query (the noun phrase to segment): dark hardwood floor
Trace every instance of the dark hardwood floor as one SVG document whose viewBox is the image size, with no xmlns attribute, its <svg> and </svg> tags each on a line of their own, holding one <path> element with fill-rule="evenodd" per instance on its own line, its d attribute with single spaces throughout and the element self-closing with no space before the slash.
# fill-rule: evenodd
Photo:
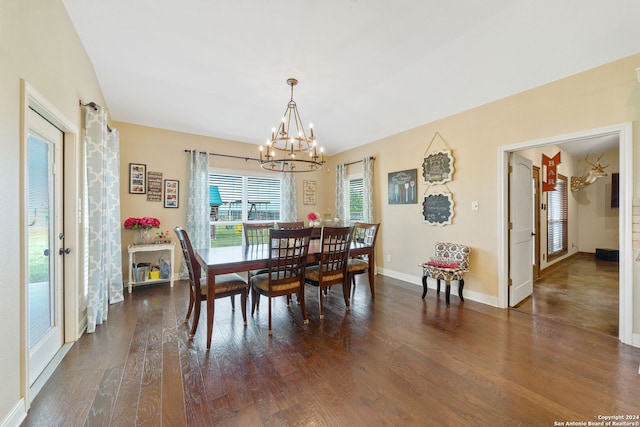
<svg viewBox="0 0 640 427">
<path fill-rule="evenodd" d="M 186 311 L 187 285 L 178 281 L 173 289 L 165 285 L 136 289 L 121 303 L 110 307 L 108 322 L 77 341 L 34 401 L 23 426 L 143 425 L 162 426 L 402 425 L 411 426 L 552 426 L 555 422 L 598 421 L 600 415 L 640 415 L 640 349 L 621 344 L 615 337 L 564 324 L 551 319 L 512 310 L 498 309 L 452 296 L 451 308 L 446 308 L 443 292 L 438 298 L 432 289 L 422 301 L 420 286 L 376 275 L 376 299 L 371 300 L 365 277 L 359 277 L 350 312 L 346 312 L 340 289 L 333 290 L 325 301 L 325 321 L 319 320 L 315 287 L 306 290 L 310 323 L 304 326 L 298 305 L 286 306 L 282 297 L 275 304 L 273 337 L 268 338 L 266 300 L 262 301 L 261 310 L 243 326 L 240 310 L 231 313 L 229 300 L 217 300 L 212 349 L 206 352 L 204 313 L 194 342 L 190 342 L 183 318 Z"/>
<path fill-rule="evenodd" d="M 593 253 L 578 253 L 566 259 L 553 265 L 543 271 L 540 278 L 534 282 L 534 288 L 533 295 L 518 305 L 515 309 L 528 313 L 550 318 L 566 324 L 588 329 L 617 337 L 619 336 L 619 263 L 610 261 L 596 260 Z"/>
</svg>

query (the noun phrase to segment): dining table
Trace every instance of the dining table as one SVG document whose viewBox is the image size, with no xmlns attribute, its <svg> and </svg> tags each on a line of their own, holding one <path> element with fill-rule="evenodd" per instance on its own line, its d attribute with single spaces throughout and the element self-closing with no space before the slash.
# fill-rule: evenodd
<svg viewBox="0 0 640 427">
<path fill-rule="evenodd" d="M 243 245 L 235 246 L 194 249 L 197 261 L 206 272 L 207 295 L 215 295 L 215 279 L 217 275 L 229 273 L 237 273 L 268 268 L 269 256 L 269 244 L 249 245 Z M 368 256 L 368 260 L 375 260 L 374 246 L 352 241 L 349 257 Z M 207 330 L 207 349 L 210 349 L 212 334 L 215 298 L 207 298 L 206 320 Z M 320 239 L 311 239 L 309 245 L 307 263 L 317 262 L 320 258 L 321 244 Z M 373 284 L 374 276 L 373 268 L 369 268 L 369 281 Z"/>
</svg>

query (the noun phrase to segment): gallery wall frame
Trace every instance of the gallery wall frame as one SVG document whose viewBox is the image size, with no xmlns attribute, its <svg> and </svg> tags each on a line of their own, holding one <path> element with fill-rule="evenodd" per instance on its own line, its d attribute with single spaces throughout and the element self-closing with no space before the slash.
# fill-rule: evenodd
<svg viewBox="0 0 640 427">
<path fill-rule="evenodd" d="M 317 201 L 316 194 L 317 196 L 317 185 L 316 181 L 312 180 L 303 180 L 303 205 L 316 205 Z"/>
<path fill-rule="evenodd" d="M 164 208 L 179 208 L 179 180 L 165 179 L 164 182 Z"/>
<path fill-rule="evenodd" d="M 134 194 L 146 194 L 146 164 L 130 163 L 129 166 L 129 193 Z"/>
<path fill-rule="evenodd" d="M 153 201 L 158 202 L 162 201 L 163 179 L 163 173 L 154 171 L 147 171 L 147 201 Z"/>
</svg>

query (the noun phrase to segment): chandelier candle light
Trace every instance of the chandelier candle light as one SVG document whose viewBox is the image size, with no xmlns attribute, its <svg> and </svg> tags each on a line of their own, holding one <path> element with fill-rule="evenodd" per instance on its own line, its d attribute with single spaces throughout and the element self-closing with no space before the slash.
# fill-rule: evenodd
<svg viewBox="0 0 640 427">
<path fill-rule="evenodd" d="M 312 123 L 309 127 L 310 132 L 308 137 L 299 114 L 296 103 L 293 99 L 293 88 L 299 82 L 294 78 L 289 78 L 286 83 L 291 86 L 291 98 L 288 104 L 278 129 L 272 128 L 271 139 L 267 141 L 264 147 L 260 145 L 260 157 L 261 167 L 267 170 L 282 172 L 304 172 L 321 170 L 325 162 L 323 149 L 318 147 Z"/>
</svg>

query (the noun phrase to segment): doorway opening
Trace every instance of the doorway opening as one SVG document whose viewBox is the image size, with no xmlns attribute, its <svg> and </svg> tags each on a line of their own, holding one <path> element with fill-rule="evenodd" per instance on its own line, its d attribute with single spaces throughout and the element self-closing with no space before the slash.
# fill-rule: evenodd
<svg viewBox="0 0 640 427">
<path fill-rule="evenodd" d="M 499 218 L 501 226 L 499 228 L 499 240 L 498 303 L 501 308 L 508 308 L 509 284 L 509 253 L 508 234 L 509 219 L 508 204 L 509 200 L 508 189 L 508 163 L 511 153 L 527 149 L 552 145 L 559 145 L 585 139 L 609 136 L 617 136 L 619 143 L 619 166 L 620 178 L 619 189 L 620 195 L 619 218 L 619 288 L 618 303 L 619 323 L 618 338 L 624 343 L 633 345 L 632 326 L 632 266 L 633 260 L 631 240 L 632 218 L 632 190 L 631 186 L 632 160 L 632 127 L 630 122 L 618 125 L 548 138 L 505 146 L 499 148 Z"/>
</svg>

